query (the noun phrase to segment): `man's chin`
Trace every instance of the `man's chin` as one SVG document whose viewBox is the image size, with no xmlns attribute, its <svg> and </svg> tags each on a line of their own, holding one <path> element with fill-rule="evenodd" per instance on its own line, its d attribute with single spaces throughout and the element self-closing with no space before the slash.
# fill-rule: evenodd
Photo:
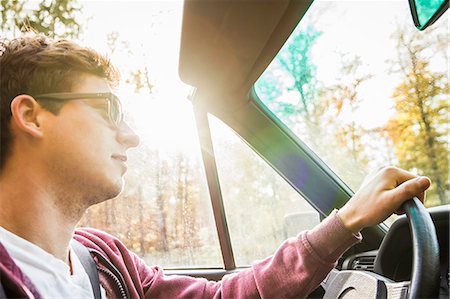
<svg viewBox="0 0 450 299">
<path fill-rule="evenodd" d="M 116 184 L 113 188 L 112 187 L 109 194 L 105 197 L 108 197 L 104 200 L 109 200 L 115 198 L 119 196 L 123 190 L 123 179 L 119 182 L 121 183 Z"/>
<path fill-rule="evenodd" d="M 119 182 L 108 187 L 103 189 L 102 192 L 97 192 L 97 196 L 92 196 L 90 201 L 89 204 L 90 206 L 94 205 L 99 204 L 108 200 L 113 199 L 119 196 L 121 193 L 123 189 L 123 180 L 122 178 Z"/>
</svg>

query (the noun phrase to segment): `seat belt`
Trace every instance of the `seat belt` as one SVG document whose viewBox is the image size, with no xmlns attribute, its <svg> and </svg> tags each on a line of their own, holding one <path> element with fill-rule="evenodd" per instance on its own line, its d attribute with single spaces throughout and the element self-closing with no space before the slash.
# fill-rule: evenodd
<svg viewBox="0 0 450 299">
<path fill-rule="evenodd" d="M 5 292 L 2 284 L 0 280 L 0 299 L 4 299 L 8 298 L 6 297 L 6 293 Z"/>
<path fill-rule="evenodd" d="M 100 283 L 99 278 L 98 272 L 95 261 L 90 254 L 88 249 L 83 245 L 76 240 L 72 240 L 71 245 L 89 277 L 90 281 L 93 291 L 95 299 L 101 299 Z"/>
</svg>

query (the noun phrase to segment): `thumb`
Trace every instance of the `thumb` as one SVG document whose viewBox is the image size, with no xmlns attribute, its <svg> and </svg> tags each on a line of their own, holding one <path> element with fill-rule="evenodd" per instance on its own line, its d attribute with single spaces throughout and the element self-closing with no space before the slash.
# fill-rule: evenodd
<svg viewBox="0 0 450 299">
<path fill-rule="evenodd" d="M 388 191 L 392 197 L 393 201 L 399 206 L 405 201 L 414 197 L 417 196 L 423 204 L 425 197 L 425 191 L 430 187 L 431 183 L 430 178 L 423 176 L 419 176 L 419 177 L 405 181 L 392 190 Z"/>
</svg>

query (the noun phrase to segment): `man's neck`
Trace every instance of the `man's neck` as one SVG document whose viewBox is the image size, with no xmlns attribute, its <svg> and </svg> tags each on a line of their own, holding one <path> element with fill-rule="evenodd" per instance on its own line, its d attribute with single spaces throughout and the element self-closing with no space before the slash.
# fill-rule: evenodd
<svg viewBox="0 0 450 299">
<path fill-rule="evenodd" d="M 7 178 L 0 176 L 0 207 L 0 225 L 12 233 L 37 245 L 46 251 L 70 265 L 68 258 L 69 243 L 72 237 L 75 227 L 82 215 L 81 211 L 74 213 L 73 209 L 67 210 L 57 204 L 58 202 L 54 195 L 49 193 L 48 189 L 41 187 L 46 185 L 38 178 L 26 175 L 19 178 L 10 173 Z M 20 187 L 16 184 L 20 181 Z"/>
</svg>

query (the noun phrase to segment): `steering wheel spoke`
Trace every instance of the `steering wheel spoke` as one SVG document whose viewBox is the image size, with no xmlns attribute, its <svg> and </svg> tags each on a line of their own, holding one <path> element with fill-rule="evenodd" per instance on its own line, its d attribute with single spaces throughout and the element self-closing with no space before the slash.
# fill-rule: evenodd
<svg viewBox="0 0 450 299">
<path fill-rule="evenodd" d="M 348 270 L 342 271 L 333 270 L 332 272 L 322 284 L 326 291 L 323 299 L 350 298 L 379 298 L 402 299 L 407 298 L 408 288 L 410 283 L 408 281 L 402 282 L 395 282 L 387 278 L 372 272 L 364 271 L 359 270 L 359 271 Z"/>
</svg>

